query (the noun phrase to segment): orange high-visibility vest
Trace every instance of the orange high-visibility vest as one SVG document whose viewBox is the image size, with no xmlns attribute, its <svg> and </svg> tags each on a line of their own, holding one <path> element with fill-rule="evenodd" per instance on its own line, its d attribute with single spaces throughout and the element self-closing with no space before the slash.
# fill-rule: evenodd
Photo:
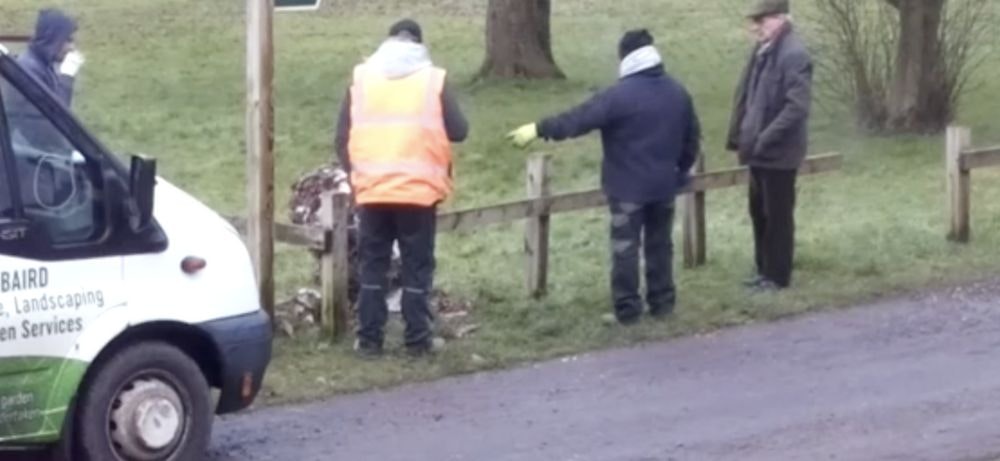
<svg viewBox="0 0 1000 461">
<path fill-rule="evenodd" d="M 351 166 L 351 181 L 357 204 L 395 204 L 431 206 L 443 201 L 452 191 L 451 171 L 452 151 L 444 124 L 441 96 L 446 74 L 442 69 L 431 67 L 400 79 L 389 79 L 360 65 L 355 68 L 351 94 L 351 124 L 348 149 Z"/>
</svg>

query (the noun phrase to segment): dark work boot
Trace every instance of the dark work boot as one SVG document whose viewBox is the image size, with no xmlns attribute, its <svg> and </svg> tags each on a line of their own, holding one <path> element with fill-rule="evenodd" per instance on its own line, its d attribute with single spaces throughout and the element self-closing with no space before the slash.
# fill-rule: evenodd
<svg viewBox="0 0 1000 461">
<path fill-rule="evenodd" d="M 619 318 L 615 313 L 606 313 L 601 316 L 601 321 L 604 325 L 609 326 L 619 325 L 624 326 L 630 326 L 638 324 L 640 320 L 640 316 L 631 316 L 623 318 Z"/>
<path fill-rule="evenodd" d="M 745 287 L 752 288 L 762 283 L 766 279 L 758 273 L 754 274 L 743 281 L 743 284 Z"/>
<path fill-rule="evenodd" d="M 775 293 L 785 288 L 772 281 L 767 279 L 763 279 L 755 285 L 751 287 L 752 292 L 757 293 Z"/>
<path fill-rule="evenodd" d="M 383 355 L 383 348 L 381 344 L 377 344 L 366 341 L 359 338 L 355 340 L 354 347 L 354 351 L 359 358 L 367 360 L 377 359 Z"/>
<path fill-rule="evenodd" d="M 443 338 L 435 337 L 431 337 L 426 340 L 406 347 L 407 353 L 410 357 L 417 358 L 435 354 L 441 351 L 445 345 L 445 341 Z"/>
<path fill-rule="evenodd" d="M 649 312 L 650 317 L 656 320 L 662 320 L 667 319 L 673 316 L 674 312 L 674 305 L 659 307 L 655 307 L 651 306 Z"/>
</svg>

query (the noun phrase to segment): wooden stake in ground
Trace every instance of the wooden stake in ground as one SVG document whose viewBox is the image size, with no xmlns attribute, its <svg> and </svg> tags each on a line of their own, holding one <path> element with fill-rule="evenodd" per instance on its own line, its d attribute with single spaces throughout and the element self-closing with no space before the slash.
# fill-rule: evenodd
<svg viewBox="0 0 1000 461">
<path fill-rule="evenodd" d="M 525 272 L 527 288 L 532 297 L 538 299 L 543 298 L 547 291 L 547 282 L 549 247 L 550 215 L 545 207 L 541 209 L 534 209 L 533 217 L 529 218 L 525 225 L 525 240 L 526 268 Z M 547 198 L 551 193 L 549 168 L 551 156 L 542 153 L 529 159 L 527 167 L 527 194 L 529 199 L 540 199 Z"/>
<path fill-rule="evenodd" d="M 946 152 L 948 201 L 950 216 L 950 230 L 948 236 L 950 240 L 966 244 L 970 239 L 970 171 L 963 166 L 962 157 L 963 152 L 971 147 L 971 132 L 969 128 L 961 127 L 948 127 L 946 137 Z"/>
<path fill-rule="evenodd" d="M 272 18 L 274 5 L 272 0 L 247 0 L 247 61 L 246 166 L 248 209 L 247 228 L 247 242 L 257 278 L 262 306 L 273 318 L 274 308 L 274 287 L 273 264 L 274 255 L 273 232 L 274 215 L 273 106 L 272 94 L 273 66 Z"/>
<path fill-rule="evenodd" d="M 704 190 L 690 192 L 682 197 L 683 208 L 683 254 L 685 267 L 691 268 L 704 265 L 706 261 L 706 194 Z M 693 176 L 705 173 L 704 155 L 699 154 L 698 158 L 694 167 Z"/>
<path fill-rule="evenodd" d="M 321 320 L 322 328 L 331 340 L 341 339 L 348 331 L 350 311 L 350 302 L 348 294 L 350 273 L 349 258 L 349 234 L 351 197 L 347 192 L 337 191 L 332 193 L 324 193 L 321 198 L 320 216 L 323 228 L 328 231 L 327 243 L 321 263 L 322 293 L 323 298 Z"/>
<path fill-rule="evenodd" d="M 487 56 L 480 73 L 481 78 L 564 78 L 562 71 L 556 66 L 551 49 L 550 17 L 551 11 L 551 0 L 489 0 L 486 34 Z"/>
</svg>

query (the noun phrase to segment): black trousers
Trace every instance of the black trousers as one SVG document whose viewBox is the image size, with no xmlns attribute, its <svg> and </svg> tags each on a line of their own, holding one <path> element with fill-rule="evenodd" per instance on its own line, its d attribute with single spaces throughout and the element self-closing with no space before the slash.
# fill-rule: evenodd
<svg viewBox="0 0 1000 461">
<path fill-rule="evenodd" d="M 361 206 L 359 210 L 360 226 L 360 288 L 358 302 L 359 327 L 357 334 L 364 347 L 381 346 L 384 341 L 384 330 L 388 317 L 386 295 L 393 244 L 398 241 L 401 256 L 402 312 L 406 325 L 404 340 L 407 346 L 420 346 L 431 340 L 431 326 L 432 315 L 429 308 L 429 295 L 432 288 L 435 265 L 434 251 L 436 232 L 436 207 L 383 205 L 385 206 Z"/>
<path fill-rule="evenodd" d="M 617 320 L 627 322 L 637 319 L 643 312 L 642 300 L 639 294 L 639 249 L 642 248 L 645 256 L 647 293 L 646 300 L 651 314 L 660 315 L 672 312 L 675 304 L 676 296 L 672 271 L 673 247 L 671 234 L 674 214 L 674 205 L 672 201 L 643 204 L 625 202 L 609 199 L 611 215 L 611 230 L 612 262 L 611 284 L 615 313 Z"/>
<path fill-rule="evenodd" d="M 752 219 L 755 248 L 755 261 L 758 274 L 781 287 L 787 287 L 791 284 L 794 253 L 794 238 L 795 226 L 794 211 L 796 200 L 796 184 L 797 170 L 760 169 L 751 167 L 750 172 L 749 199 L 749 211 Z"/>
</svg>

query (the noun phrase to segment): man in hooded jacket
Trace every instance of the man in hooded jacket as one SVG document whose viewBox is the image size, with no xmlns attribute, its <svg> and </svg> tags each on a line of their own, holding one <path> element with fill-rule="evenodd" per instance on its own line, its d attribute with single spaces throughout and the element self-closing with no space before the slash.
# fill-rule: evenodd
<svg viewBox="0 0 1000 461">
<path fill-rule="evenodd" d="M 580 106 L 560 115 L 520 127 L 508 135 L 515 145 L 524 147 L 537 138 L 558 141 L 583 135 L 600 129 L 603 147 L 602 186 L 608 200 L 612 217 L 611 228 L 612 263 L 611 280 L 615 318 L 605 317 L 629 325 L 638 320 L 644 310 L 639 292 L 639 248 L 644 248 L 647 288 L 646 299 L 651 316 L 660 318 L 673 312 L 676 298 L 672 272 L 672 248 L 671 233 L 676 193 L 686 186 L 688 175 L 700 152 L 700 125 L 692 99 L 684 87 L 666 72 L 652 36 L 645 29 L 626 32 L 619 44 L 619 81 Z"/>
<path fill-rule="evenodd" d="M 58 9 L 45 9 L 40 11 L 36 24 L 35 33 L 26 51 L 17 59 L 20 65 L 43 86 L 53 92 L 61 103 L 68 108 L 71 107 L 76 75 L 83 63 L 83 56 L 76 50 L 74 37 L 78 26 L 74 20 Z"/>
<path fill-rule="evenodd" d="M 35 32 L 25 51 L 17 59 L 20 66 L 41 86 L 45 88 L 68 110 L 71 106 L 76 75 L 83 63 L 83 56 L 76 50 L 74 36 L 77 30 L 77 23 L 59 9 L 43 9 L 39 13 L 36 23 Z M 15 152 L 20 152 L 26 147 L 33 151 L 49 154 L 45 164 L 60 169 L 74 170 L 73 164 L 79 155 L 65 137 L 58 133 L 49 120 L 44 117 L 36 106 L 25 98 L 20 91 L 5 89 L 7 116 Z M 73 194 L 73 182 L 71 174 L 38 174 L 43 171 L 57 171 L 50 169 L 41 169 L 39 164 L 24 155 L 15 156 L 20 173 L 26 177 L 35 177 L 35 181 L 22 181 L 22 187 L 33 189 L 24 193 L 23 197 L 29 197 L 49 203 L 61 203 Z M 76 221 L 64 216 L 48 224 L 51 229 L 59 228 L 52 234 L 61 238 L 76 238 L 73 231 L 86 232 L 88 220 L 81 213 Z M 29 201 L 26 206 L 44 206 Z"/>
<path fill-rule="evenodd" d="M 387 278 L 394 243 L 398 242 L 402 264 L 402 312 L 406 325 L 404 341 L 409 352 L 417 356 L 433 350 L 435 344 L 430 325 L 429 295 L 433 282 L 437 206 L 451 194 L 451 143 L 464 141 L 468 133 L 468 125 L 446 81 L 446 71 L 433 65 L 423 39 L 420 25 L 411 20 L 403 20 L 390 27 L 389 37 L 373 55 L 355 68 L 352 83 L 341 107 L 334 145 L 341 167 L 349 174 L 360 221 L 358 320 L 356 350 L 364 357 L 376 356 L 382 352 L 388 309 L 386 300 Z"/>
</svg>

